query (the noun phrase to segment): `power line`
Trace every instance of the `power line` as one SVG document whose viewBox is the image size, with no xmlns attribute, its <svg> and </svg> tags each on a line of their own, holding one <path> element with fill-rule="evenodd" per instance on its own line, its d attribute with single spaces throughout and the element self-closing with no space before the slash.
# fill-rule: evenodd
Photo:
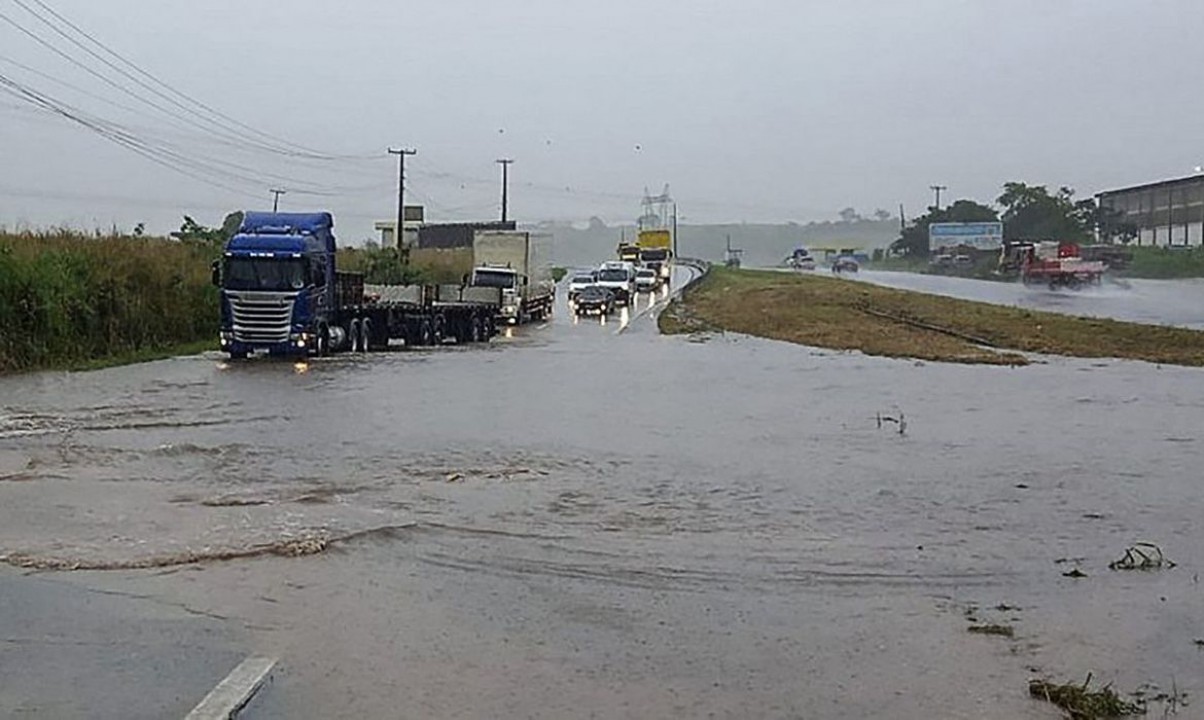
<svg viewBox="0 0 1204 720">
<path fill-rule="evenodd" d="M 224 120 L 234 126 L 271 141 L 291 148 L 315 159 L 331 159 L 335 157 L 286 140 L 254 128 L 173 87 L 114 50 L 51 7 L 42 0 L 32 0 L 49 14 L 106 53 L 132 69 L 137 73 L 176 96 L 220 119 Z M 38 15 L 21 0 L 12 0 L 36 16 Z"/>
<path fill-rule="evenodd" d="M 84 37 L 105 52 L 131 67 L 137 72 L 191 103 L 191 107 L 145 81 L 103 56 L 74 37 L 22 0 L 12 1 L 60 36 L 95 60 L 159 100 L 148 98 L 117 82 L 66 52 L 4 13 L 0 13 L 0 18 L 40 45 L 109 86 L 162 113 L 208 134 L 246 148 L 290 158 L 317 160 L 340 159 L 335 156 L 318 153 L 299 146 L 292 149 L 284 146 L 291 144 L 254 129 L 173 88 L 117 53 L 39 0 L 34 0 L 54 17 Z M 268 138 L 269 142 L 256 138 L 252 133 Z M 250 133 L 238 128 L 248 128 Z M 205 112 L 198 113 L 197 108 Z"/>
</svg>

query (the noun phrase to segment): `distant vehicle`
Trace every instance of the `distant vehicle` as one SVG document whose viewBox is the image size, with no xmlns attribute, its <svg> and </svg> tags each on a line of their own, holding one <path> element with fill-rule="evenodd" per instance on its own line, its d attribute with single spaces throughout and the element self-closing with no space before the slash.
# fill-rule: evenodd
<svg viewBox="0 0 1204 720">
<path fill-rule="evenodd" d="M 514 325 L 542 319 L 551 314 L 554 305 L 555 287 L 550 268 L 544 261 L 545 239 L 531 233 L 518 231 L 490 231 L 476 233 L 473 246 L 474 268 L 467 286 L 488 293 L 500 291 L 501 299 L 496 320 L 501 323 Z"/>
<path fill-rule="evenodd" d="M 1109 269 L 1124 270 L 1133 259 L 1133 252 L 1122 246 L 1112 245 L 1089 245 L 1081 247 L 1081 256 L 1083 260 L 1104 262 Z"/>
<path fill-rule="evenodd" d="M 1079 246 L 1072 242 L 1010 242 L 1005 245 L 1001 253 L 999 265 L 1000 272 L 1006 275 L 1018 274 L 1024 285 L 1047 284 L 1052 291 L 1064 287 L 1075 290 L 1085 285 L 1099 284 L 1108 266 L 1103 262 L 1083 260 Z"/>
<path fill-rule="evenodd" d="M 621 242 L 617 249 L 617 255 L 621 261 L 636 263 L 640 260 L 640 245 L 633 243 Z"/>
<path fill-rule="evenodd" d="M 814 259 L 806 248 L 800 247 L 795 249 L 791 255 L 787 257 L 785 262 L 786 266 L 796 270 L 804 270 L 808 271 L 815 270 L 817 265 Z"/>
<path fill-rule="evenodd" d="M 615 295 L 611 290 L 597 285 L 593 285 L 583 289 L 576 297 L 574 308 L 575 313 L 579 316 L 597 315 L 606 316 L 612 313 L 615 307 Z"/>
<path fill-rule="evenodd" d="M 573 275 L 570 279 L 568 286 L 568 298 L 571 303 L 581 291 L 586 288 L 594 285 L 596 281 L 596 274 L 592 273 L 581 273 Z"/>
<path fill-rule="evenodd" d="M 671 255 L 671 251 L 666 248 L 652 247 L 654 248 L 641 248 L 640 255 L 640 260 L 643 267 L 655 270 L 663 280 L 667 281 L 671 273 L 670 261 Z"/>
<path fill-rule="evenodd" d="M 859 271 L 859 265 L 856 260 L 849 256 L 841 256 L 834 260 L 831 267 L 832 271 L 837 274 L 849 272 L 856 273 Z"/>
<path fill-rule="evenodd" d="M 631 296 L 635 294 L 634 268 L 628 263 L 618 263 L 614 265 L 608 263 L 598 271 L 596 285 L 610 290 L 614 295 L 614 302 L 626 306 L 630 301 Z"/>
<path fill-rule="evenodd" d="M 635 284 L 637 292 L 653 292 L 660 286 L 660 277 L 656 270 L 645 268 L 637 271 L 635 277 Z"/>
</svg>

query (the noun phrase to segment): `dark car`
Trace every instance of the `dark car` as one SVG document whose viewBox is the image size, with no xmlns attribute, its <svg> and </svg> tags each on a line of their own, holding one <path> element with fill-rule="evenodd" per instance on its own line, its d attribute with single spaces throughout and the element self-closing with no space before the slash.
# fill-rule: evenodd
<svg viewBox="0 0 1204 720">
<path fill-rule="evenodd" d="M 575 299 L 575 311 L 577 315 L 594 315 L 605 316 L 611 314 L 615 307 L 615 297 L 613 292 L 606 288 L 595 286 L 589 286 L 579 291 Z"/>
<path fill-rule="evenodd" d="M 837 274 L 849 272 L 855 273 L 859 271 L 859 265 L 855 259 L 849 256 L 839 256 L 832 264 L 832 271 Z"/>
</svg>

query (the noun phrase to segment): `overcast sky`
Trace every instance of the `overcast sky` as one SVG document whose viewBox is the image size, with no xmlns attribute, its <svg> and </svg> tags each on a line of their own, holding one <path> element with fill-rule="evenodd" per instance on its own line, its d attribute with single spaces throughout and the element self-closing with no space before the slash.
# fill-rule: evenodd
<svg viewBox="0 0 1204 720">
<path fill-rule="evenodd" d="M 946 197 L 992 200 L 1007 179 L 1076 187 L 1080 193 L 1186 174 L 1204 163 L 1204 3 L 1199 0 L 458 0 L 41 0 L 49 7 L 172 88 L 164 88 L 91 45 L 93 51 L 143 83 L 138 86 L 52 31 L 20 3 L 53 20 L 37 0 L 0 0 L 0 74 L 114 133 L 151 151 L 155 162 L 79 125 L 0 90 L 0 225 L 147 226 L 158 233 L 176 228 L 185 212 L 213 225 L 230 209 L 270 207 L 269 187 L 287 188 L 284 209 L 332 209 L 346 241 L 370 236 L 372 221 L 395 214 L 396 165 L 386 147 L 412 145 L 410 199 L 427 205 L 429 219 L 480 219 L 498 213 L 498 157 L 512 156 L 512 215 L 521 220 L 602 218 L 612 223 L 633 221 L 643 189 L 669 184 L 688 222 L 830 220 L 842 207 L 924 210 L 934 183 L 950 186 Z M 10 20 L 109 80 L 110 85 L 32 40 Z M 269 150 L 285 142 L 334 158 L 300 159 Z M 193 98 L 256 131 L 259 136 L 190 104 Z"/>
</svg>

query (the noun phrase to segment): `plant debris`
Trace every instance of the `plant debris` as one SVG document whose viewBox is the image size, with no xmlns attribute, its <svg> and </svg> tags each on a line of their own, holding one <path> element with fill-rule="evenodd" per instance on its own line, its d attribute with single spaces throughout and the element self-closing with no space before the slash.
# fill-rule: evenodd
<svg viewBox="0 0 1204 720">
<path fill-rule="evenodd" d="M 969 632 L 977 634 L 1001 636 L 1009 638 L 1014 638 L 1014 629 L 1011 625 L 995 624 L 982 624 L 980 625 L 973 625 L 967 628 Z"/>
<path fill-rule="evenodd" d="M 1079 579 L 1088 577 L 1089 576 L 1078 568 L 1074 568 L 1071 570 L 1063 573 L 1064 577 Z"/>
<path fill-rule="evenodd" d="M 1152 543 L 1140 542 L 1126 549 L 1124 556 L 1108 565 L 1111 570 L 1145 570 L 1168 569 L 1175 567 L 1176 563 L 1166 558 L 1160 547 Z"/>
<path fill-rule="evenodd" d="M 1058 684 L 1045 680 L 1036 679 L 1029 681 L 1030 696 L 1052 703 L 1064 711 L 1070 720 L 1101 720 L 1143 714 L 1143 708 L 1138 704 L 1124 700 L 1113 691 L 1109 684 L 1096 691 L 1089 690 L 1092 677 L 1090 673 L 1083 684 Z"/>
</svg>

